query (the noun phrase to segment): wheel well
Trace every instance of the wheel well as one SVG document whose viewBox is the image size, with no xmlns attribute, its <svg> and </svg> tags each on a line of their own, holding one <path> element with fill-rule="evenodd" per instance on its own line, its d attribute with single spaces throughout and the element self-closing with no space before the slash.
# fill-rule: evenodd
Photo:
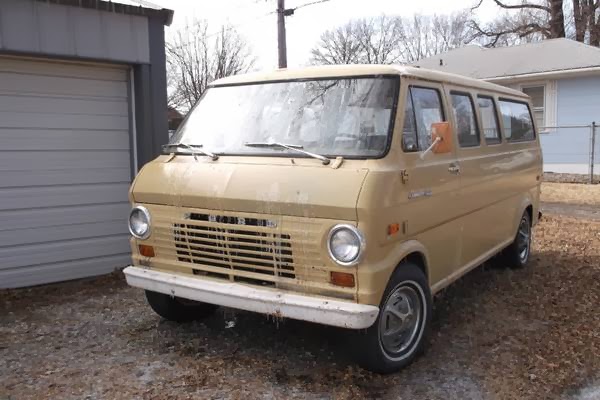
<svg viewBox="0 0 600 400">
<path fill-rule="evenodd" d="M 533 223 L 533 206 L 531 205 L 527 205 L 525 212 L 526 210 L 528 214 L 531 222 Z"/>
<path fill-rule="evenodd" d="M 402 264 L 402 262 L 408 261 L 418 266 L 421 270 L 425 276 L 428 281 L 429 279 L 428 271 L 427 269 L 427 265 L 425 257 L 422 253 L 418 252 L 413 252 L 408 255 L 404 258 L 400 264 Z"/>
</svg>

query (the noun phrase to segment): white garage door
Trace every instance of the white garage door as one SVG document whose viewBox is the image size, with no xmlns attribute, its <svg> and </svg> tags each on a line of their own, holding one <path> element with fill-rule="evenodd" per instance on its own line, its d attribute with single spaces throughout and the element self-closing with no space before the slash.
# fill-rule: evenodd
<svg viewBox="0 0 600 400">
<path fill-rule="evenodd" d="M 128 210 L 127 195 L 131 177 L 128 90 L 128 68 L 53 62 L 0 57 L 0 287 L 18 287 L 65 280 L 106 273 L 129 262 L 129 251 L 126 221 Z"/>
</svg>

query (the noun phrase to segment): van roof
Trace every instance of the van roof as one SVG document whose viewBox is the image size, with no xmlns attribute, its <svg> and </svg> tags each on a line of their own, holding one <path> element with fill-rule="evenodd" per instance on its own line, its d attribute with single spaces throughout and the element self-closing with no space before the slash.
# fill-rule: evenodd
<svg viewBox="0 0 600 400">
<path fill-rule="evenodd" d="M 280 69 L 237 75 L 224 78 L 212 82 L 210 86 L 219 86 L 261 82 L 318 78 L 331 78 L 372 75 L 399 75 L 419 79 L 449 83 L 492 91 L 523 98 L 529 98 L 525 93 L 499 85 L 455 74 L 437 71 L 424 68 L 395 65 L 360 64 L 356 65 L 333 65 Z"/>
</svg>

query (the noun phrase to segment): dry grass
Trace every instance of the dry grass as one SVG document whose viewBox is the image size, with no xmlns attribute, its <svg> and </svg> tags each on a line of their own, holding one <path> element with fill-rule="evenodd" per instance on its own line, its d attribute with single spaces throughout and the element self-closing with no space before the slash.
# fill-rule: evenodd
<svg viewBox="0 0 600 400">
<path fill-rule="evenodd" d="M 227 311 L 197 323 L 177 324 L 160 320 L 148 307 L 140 291 L 127 287 L 118 275 L 99 279 L 23 290 L 0 292 L 0 399 L 206 399 L 313 399 L 509 399 L 530 400 L 559 399 L 572 400 L 595 399 L 600 377 L 600 222 L 552 216 L 548 216 L 535 228 L 531 266 L 518 270 L 484 266 L 474 270 L 436 297 L 429 352 L 399 374 L 382 376 L 369 373 L 353 365 L 343 344 L 344 331 L 290 320 L 274 323 L 257 314 Z M 236 320 L 235 327 L 225 322 Z"/>
<path fill-rule="evenodd" d="M 600 208 L 600 185 L 579 184 L 571 183 L 563 183 L 543 182 L 542 187 L 541 199 L 543 202 L 554 203 L 565 203 L 583 205 L 598 205 Z"/>
</svg>

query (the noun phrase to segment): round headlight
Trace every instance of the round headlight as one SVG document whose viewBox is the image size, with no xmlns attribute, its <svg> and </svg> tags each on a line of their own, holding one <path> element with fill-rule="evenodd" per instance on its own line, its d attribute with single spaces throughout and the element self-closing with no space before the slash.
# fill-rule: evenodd
<svg viewBox="0 0 600 400">
<path fill-rule="evenodd" d="M 353 226 L 343 224 L 345 225 L 337 225 L 332 228 L 329 234 L 328 241 L 328 247 L 329 253 L 333 260 L 342 265 L 353 265 L 359 262 L 365 245 L 365 242 L 363 237 L 359 230 Z"/>
<path fill-rule="evenodd" d="M 145 239 L 149 236 L 150 232 L 150 215 L 148 211 L 145 207 L 141 206 L 135 206 L 131 211 L 129 217 L 129 230 L 131 234 L 135 237 L 139 239 Z"/>
</svg>

